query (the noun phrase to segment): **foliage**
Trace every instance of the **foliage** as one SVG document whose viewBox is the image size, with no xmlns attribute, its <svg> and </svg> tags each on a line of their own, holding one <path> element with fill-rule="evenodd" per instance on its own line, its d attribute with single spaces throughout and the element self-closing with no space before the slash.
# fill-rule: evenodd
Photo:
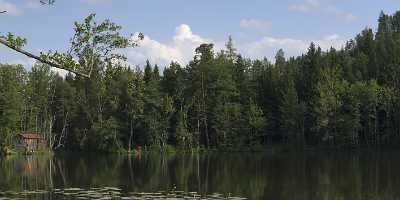
<svg viewBox="0 0 400 200">
<path fill-rule="evenodd" d="M 108 19 L 101 23 L 97 23 L 94 19 L 96 14 L 91 14 L 86 17 L 83 23 L 75 22 L 74 35 L 71 41 L 71 46 L 68 52 L 64 53 L 49 51 L 46 53 L 41 52 L 39 57 L 22 49 L 22 47 L 28 42 L 25 38 L 9 33 L 5 36 L 0 33 L 0 44 L 4 45 L 9 48 L 17 52 L 53 67 L 66 70 L 88 78 L 90 77 L 94 67 L 100 63 L 115 62 L 125 61 L 126 60 L 125 56 L 115 52 L 117 50 L 129 47 L 135 47 L 138 45 L 138 41 L 143 40 L 144 36 L 141 32 L 135 36 L 126 37 L 119 34 L 122 27 L 112 22 Z M 44 5 L 53 5 L 56 0 L 40 0 L 40 3 Z M 0 14 L 8 12 L 0 10 Z"/>
<path fill-rule="evenodd" d="M 121 27 L 107 20 L 99 24 L 95 22 L 92 14 L 83 23 L 75 23 L 75 36 L 71 42 L 71 54 L 48 54 L 56 59 L 71 55 L 68 59 L 75 60 L 91 74 L 91 78 L 87 79 L 69 74 L 64 77 L 56 76 L 47 65 L 38 63 L 28 72 L 22 66 L 0 65 L 0 145 L 11 146 L 13 135 L 21 131 L 39 131 L 48 139 L 50 147 L 75 150 L 116 151 L 126 150 L 131 151 L 138 146 L 155 149 L 166 149 L 173 146 L 185 149 L 202 148 L 227 150 L 252 149 L 271 144 L 282 143 L 303 147 L 307 145 L 324 145 L 334 147 L 348 147 L 397 145 L 400 140 L 400 83 L 399 74 L 400 13 L 392 16 L 381 13 L 377 33 L 367 28 L 347 43 L 342 50 L 331 49 L 324 51 L 313 43 L 304 55 L 287 59 L 282 49 L 277 52 L 274 64 L 267 60 L 251 60 L 238 55 L 230 36 L 225 50 L 214 52 L 213 44 L 202 44 L 196 49 L 194 59 L 186 66 L 173 62 L 160 73 L 162 68 L 149 62 L 144 66 L 136 68 L 123 64 L 123 55 L 115 54 L 115 50 L 137 44 L 120 34 Z M 22 46 L 25 41 L 9 34 L 10 41 L 16 41 L 15 46 Z"/>
</svg>

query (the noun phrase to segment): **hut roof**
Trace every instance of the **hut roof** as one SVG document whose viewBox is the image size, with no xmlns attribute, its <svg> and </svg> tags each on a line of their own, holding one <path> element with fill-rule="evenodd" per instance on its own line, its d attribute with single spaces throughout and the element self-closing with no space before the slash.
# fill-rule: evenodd
<svg viewBox="0 0 400 200">
<path fill-rule="evenodd" d="M 25 139 L 33 139 L 42 140 L 43 138 L 40 134 L 36 133 L 21 133 L 17 135 Z"/>
</svg>

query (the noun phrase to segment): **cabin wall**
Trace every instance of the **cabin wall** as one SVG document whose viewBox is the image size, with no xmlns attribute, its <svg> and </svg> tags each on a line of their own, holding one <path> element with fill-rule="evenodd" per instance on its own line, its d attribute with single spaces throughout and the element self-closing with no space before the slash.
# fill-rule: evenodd
<svg viewBox="0 0 400 200">
<path fill-rule="evenodd" d="M 25 151 L 32 151 L 39 149 L 39 148 L 44 146 L 45 143 L 42 141 L 37 139 L 33 139 L 17 138 L 15 141 L 14 145 L 16 149 L 16 150 Z"/>
<path fill-rule="evenodd" d="M 23 138 L 17 137 L 15 140 L 14 145 L 16 150 L 20 151 L 24 151 L 26 148 L 26 144 Z"/>
</svg>

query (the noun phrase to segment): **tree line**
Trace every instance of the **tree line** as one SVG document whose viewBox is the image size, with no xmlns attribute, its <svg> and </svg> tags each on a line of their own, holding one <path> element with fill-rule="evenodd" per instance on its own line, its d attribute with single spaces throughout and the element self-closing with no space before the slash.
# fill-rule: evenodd
<svg viewBox="0 0 400 200">
<path fill-rule="evenodd" d="M 163 148 L 172 146 L 184 149 L 207 148 L 227 150 L 250 149 L 261 149 L 270 144 L 288 144 L 295 147 L 314 146 L 351 147 L 374 147 L 384 145 L 397 145 L 400 138 L 400 11 L 392 15 L 380 13 L 377 31 L 367 28 L 339 49 L 332 48 L 324 51 L 313 43 L 309 46 L 308 51 L 301 56 L 286 58 L 283 50 L 278 50 L 274 63 L 267 59 L 255 60 L 245 58 L 237 52 L 230 37 L 224 50 L 215 52 L 212 44 L 203 44 L 196 48 L 194 58 L 185 67 L 174 61 L 161 72 L 159 66 L 147 62 L 145 66 L 133 67 L 116 61 L 113 54 L 106 60 L 90 46 L 79 44 L 86 42 L 79 39 L 76 54 L 80 63 L 87 62 L 88 54 L 92 60 L 90 79 L 68 73 L 64 78 L 51 71 L 48 65 L 37 63 L 29 72 L 21 65 L 1 64 L 0 69 L 0 146 L 11 146 L 13 137 L 17 132 L 34 131 L 42 133 L 52 149 L 109 151 L 130 150 L 138 146 Z M 122 38 L 105 44 L 121 45 L 118 41 L 129 42 Z M 88 22 L 88 26 L 98 26 Z"/>
</svg>

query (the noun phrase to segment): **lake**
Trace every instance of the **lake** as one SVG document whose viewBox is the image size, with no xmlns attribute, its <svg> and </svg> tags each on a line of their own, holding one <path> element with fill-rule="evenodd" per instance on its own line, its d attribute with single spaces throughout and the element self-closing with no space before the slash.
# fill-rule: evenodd
<svg viewBox="0 0 400 200">
<path fill-rule="evenodd" d="M 73 154 L 57 155 L 53 157 L 41 156 L 23 156 L 0 158 L 0 199 L 256 199 L 289 200 L 302 199 L 306 200 L 315 199 L 332 199 L 336 200 L 345 199 L 400 199 L 400 152 L 395 151 L 375 152 L 300 153 L 221 153 L 163 156 L 159 154 L 150 154 L 133 157 L 113 155 L 87 155 Z"/>
</svg>

